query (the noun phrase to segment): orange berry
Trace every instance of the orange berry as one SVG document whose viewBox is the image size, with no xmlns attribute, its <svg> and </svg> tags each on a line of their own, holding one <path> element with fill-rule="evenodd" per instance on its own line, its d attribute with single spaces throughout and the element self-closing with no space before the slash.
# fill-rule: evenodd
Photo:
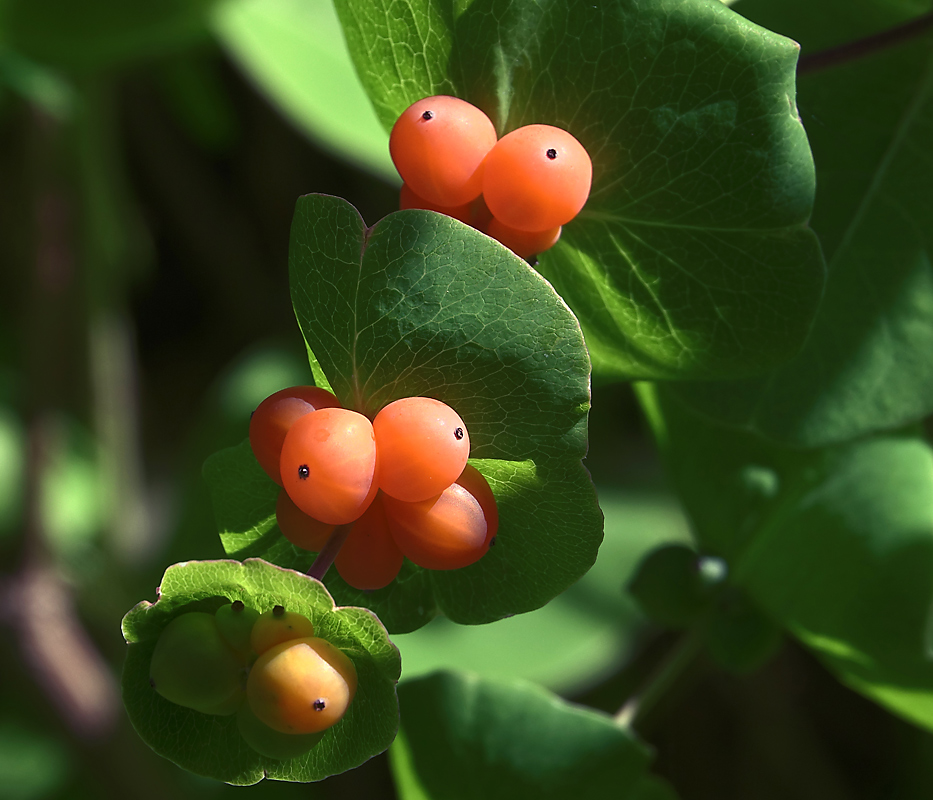
<svg viewBox="0 0 933 800">
<path fill-rule="evenodd" d="M 483 188 L 484 199 L 494 217 L 506 226 L 526 231 L 544 231 L 566 224 L 582 209 L 588 197 L 592 180 L 592 163 L 584 147 L 568 132 L 552 126 L 539 124 L 521 127 L 502 137 L 488 154 L 484 167 Z"/>
<path fill-rule="evenodd" d="M 335 565 L 340 576 L 352 587 L 362 590 L 373 590 L 383 588 L 394 580 L 401 568 L 404 559 L 389 530 L 382 501 L 384 494 L 379 494 L 360 519 L 356 521 L 336 557 Z"/>
<path fill-rule="evenodd" d="M 420 209 L 434 211 L 459 220 L 470 225 L 472 214 L 472 202 L 452 207 L 442 206 L 431 202 L 417 195 L 407 184 L 403 184 L 400 193 L 400 209 Z"/>
<path fill-rule="evenodd" d="M 517 255 L 523 258 L 529 258 L 547 250 L 559 240 L 562 230 L 561 226 L 540 232 L 531 232 L 519 230 L 505 225 L 496 218 L 492 218 L 486 227 L 484 232 L 510 249 Z"/>
<path fill-rule="evenodd" d="M 262 723 L 281 733 L 304 734 L 320 732 L 334 725 L 343 717 L 356 691 L 357 677 L 352 661 L 341 651 L 322 638 L 310 637 L 283 642 L 264 652 L 251 668 L 246 689 L 250 709 Z"/>
<path fill-rule="evenodd" d="M 250 633 L 250 642 L 252 651 L 260 655 L 275 646 L 287 641 L 314 636 L 314 627 L 310 620 L 305 616 L 297 612 L 288 612 L 282 605 L 277 605 L 271 609 L 261 614 L 255 622 Z"/>
<path fill-rule="evenodd" d="M 379 481 L 380 487 L 388 495 L 399 500 L 414 502 L 427 499 L 438 494 L 451 484 L 463 470 L 469 456 L 470 447 L 467 429 L 459 415 L 443 402 L 427 397 L 408 397 L 389 403 L 376 416 L 373 425 L 380 460 Z"/>
<path fill-rule="evenodd" d="M 280 456 L 283 442 L 290 427 L 299 418 L 320 408 L 339 407 L 340 403 L 332 393 L 314 386 L 297 386 L 281 390 L 264 399 L 250 417 L 249 438 L 253 453 L 266 473 L 278 484 L 282 485 L 280 470 Z"/>
<path fill-rule="evenodd" d="M 287 540 L 299 548 L 320 553 L 333 531 L 336 525 L 324 523 L 306 514 L 292 501 L 287 492 L 283 489 L 279 494 L 276 505 L 276 517 L 277 523 L 282 533 Z"/>
<path fill-rule="evenodd" d="M 390 137 L 390 154 L 403 180 L 419 196 L 432 203 L 447 207 L 459 206 L 475 199 L 482 191 L 483 160 L 496 143 L 496 131 L 491 121 L 482 111 L 464 100 L 448 96 L 433 96 L 417 101 L 402 113 L 394 125 Z"/>
<path fill-rule="evenodd" d="M 406 503 L 387 496 L 384 502 L 390 530 L 397 545 L 404 555 L 417 565 L 428 569 L 439 570 L 457 569 L 473 563 L 486 554 L 498 528 L 498 514 L 494 496 L 485 478 L 474 467 L 467 465 L 458 480 L 436 497 L 416 503 Z"/>
<path fill-rule="evenodd" d="M 326 408 L 300 418 L 292 425 L 283 443 L 280 466 L 284 487 L 295 504 L 305 513 L 327 524 L 339 525 L 357 520 L 369 505 L 378 489 L 375 478 L 376 462 L 376 444 L 371 423 L 365 416 L 350 410 L 339 408 Z"/>
</svg>

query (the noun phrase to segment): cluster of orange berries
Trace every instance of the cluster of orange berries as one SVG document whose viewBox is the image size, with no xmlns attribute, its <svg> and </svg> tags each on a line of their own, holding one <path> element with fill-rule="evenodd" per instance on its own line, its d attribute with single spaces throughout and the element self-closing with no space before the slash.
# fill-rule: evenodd
<svg viewBox="0 0 933 800">
<path fill-rule="evenodd" d="M 173 619 L 161 632 L 150 663 L 150 685 L 168 701 L 210 715 L 237 715 L 238 730 L 249 745 L 262 754 L 279 759 L 297 756 L 313 747 L 327 730 L 342 719 L 357 689 L 357 672 L 349 657 L 329 642 L 314 635 L 314 628 L 309 618 L 278 606 L 262 614 L 237 601 L 221 606 L 215 613 L 187 612 Z"/>
<path fill-rule="evenodd" d="M 578 215 L 588 197 L 592 181 L 592 163 L 584 147 L 569 132 L 549 125 L 537 124 L 520 127 L 497 140 L 495 128 L 485 113 L 466 101 L 448 95 L 421 99 L 404 111 L 394 125 L 390 138 L 390 155 L 404 182 L 400 199 L 400 208 L 418 208 L 440 212 L 470 224 L 509 247 L 519 256 L 527 258 L 547 250 L 559 240 L 562 226 Z"/>
<path fill-rule="evenodd" d="M 298 547 L 318 553 L 338 526 L 352 524 L 334 562 L 341 577 L 354 588 L 368 590 L 385 587 L 398 575 L 405 556 L 420 567 L 438 570 L 456 569 L 473 563 L 486 553 L 499 527 L 495 498 L 483 475 L 467 463 L 471 445 L 466 427 L 456 411 L 436 399 L 412 396 L 389 403 L 372 419 L 341 406 L 334 394 L 314 386 L 296 386 L 276 392 L 261 403 L 251 417 L 249 435 L 252 450 L 263 469 L 282 488 L 276 505 L 277 522 L 284 536 Z"/>
</svg>

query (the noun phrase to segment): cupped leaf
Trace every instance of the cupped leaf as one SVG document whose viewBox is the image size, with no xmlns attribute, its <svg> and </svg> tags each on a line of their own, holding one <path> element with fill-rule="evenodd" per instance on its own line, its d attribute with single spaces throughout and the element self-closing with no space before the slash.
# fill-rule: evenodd
<svg viewBox="0 0 933 800">
<path fill-rule="evenodd" d="M 403 800 L 495 800 L 500 797 L 512 800 L 582 797 L 642 798 L 649 749 L 607 715 L 566 702 L 533 684 L 517 681 L 495 681 L 460 672 L 442 672 L 400 684 L 399 697 L 403 712 L 401 733 L 390 751 L 394 776 Z"/>
<path fill-rule="evenodd" d="M 686 409 L 667 391 L 646 394 L 654 425 L 701 546 L 720 554 L 729 562 L 731 577 L 764 611 L 813 650 L 847 684 L 909 720 L 933 730 L 933 675 L 928 648 L 930 611 L 933 598 L 933 449 L 919 437 L 908 432 L 876 436 L 846 445 L 814 450 L 782 449 L 754 435 L 712 426 Z"/>
<path fill-rule="evenodd" d="M 310 578 L 256 559 L 243 562 L 227 561 L 188 562 L 172 566 L 165 572 L 156 603 L 140 602 L 123 620 L 123 634 L 129 646 L 123 674 L 123 700 L 136 731 L 156 752 L 191 772 L 238 785 L 254 784 L 265 777 L 289 781 L 316 781 L 358 766 L 390 745 L 398 729 L 398 705 L 395 688 L 400 674 L 400 656 L 377 617 L 364 608 L 336 608 L 324 586 Z M 343 650 L 352 660 L 359 678 L 358 691 L 343 720 L 326 732 L 320 742 L 305 754 L 282 762 L 259 755 L 239 735 L 235 716 L 206 715 L 174 704 L 161 697 L 149 684 L 149 664 L 160 633 L 173 618 L 190 611 L 215 611 L 220 605 L 237 600 L 261 612 L 280 604 L 312 619 L 316 634 Z"/>
<path fill-rule="evenodd" d="M 229 0 L 217 6 L 212 18 L 212 27 L 234 60 L 269 96 L 272 101 L 303 131 L 344 158 L 389 180 L 397 181 L 398 177 L 388 153 L 388 136 L 372 111 L 354 70 L 331 0 Z"/>
<path fill-rule="evenodd" d="M 538 267 L 579 316 L 596 369 L 608 376 L 682 379 L 748 375 L 788 360 L 802 345 L 821 297 L 824 267 L 817 239 L 807 227 L 814 191 L 813 163 L 794 100 L 797 44 L 753 25 L 715 0 L 619 0 L 609 3 L 541 3 L 534 0 L 472 0 L 451 5 L 440 0 L 336 0 L 356 67 L 383 123 L 388 127 L 411 102 L 431 94 L 456 94 L 488 112 L 501 134 L 528 123 L 546 123 L 567 129 L 586 147 L 594 162 L 593 192 L 582 214 L 566 226 L 560 243 L 540 257 Z"/>
<path fill-rule="evenodd" d="M 752 430 L 779 441 L 808 447 L 836 443 L 915 421 L 933 411 L 933 246 L 933 161 L 930 157 L 930 132 L 933 127 L 933 38 L 929 35 L 880 53 L 803 74 L 798 81 L 801 115 L 816 122 L 810 127 L 820 189 L 812 218 L 829 260 L 830 277 L 825 300 L 806 348 L 791 362 L 764 378 L 735 383 L 690 385 L 683 394 L 695 408 L 715 420 Z M 767 20 L 780 8 L 774 21 L 803 42 L 825 46 L 824 14 L 842 24 L 842 36 L 866 35 L 863 18 L 851 12 L 847 0 L 822 3 L 784 3 L 778 4 L 738 6 L 743 13 L 759 11 Z M 878 5 L 870 18 L 878 30 L 902 21 L 906 10 Z M 834 24 L 830 44 L 840 41 Z"/>
</svg>

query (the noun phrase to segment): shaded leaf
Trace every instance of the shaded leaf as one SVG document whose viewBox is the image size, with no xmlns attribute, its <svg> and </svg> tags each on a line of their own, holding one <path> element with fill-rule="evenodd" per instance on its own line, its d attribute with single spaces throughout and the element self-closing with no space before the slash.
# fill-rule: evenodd
<svg viewBox="0 0 933 800">
<path fill-rule="evenodd" d="M 842 681 L 909 720 L 933 730 L 933 666 L 926 648 L 933 591 L 933 452 L 928 444 L 909 432 L 876 436 L 846 445 L 816 450 L 783 449 L 752 435 L 713 426 L 685 410 L 668 392 L 645 393 L 659 438 L 701 545 L 723 556 L 730 564 L 732 578 L 770 616 L 815 651 Z"/>
<path fill-rule="evenodd" d="M 433 799 L 472 800 L 565 798 L 569 796 L 635 798 L 634 788 L 641 783 L 649 758 L 648 749 L 607 715 L 566 702 L 532 684 L 515 681 L 504 682 L 482 679 L 465 673 L 443 672 L 421 679 L 403 682 L 398 689 L 404 725 L 390 753 L 396 782 L 403 800 Z"/>
<path fill-rule="evenodd" d="M 927 36 L 882 52 L 799 77 L 799 104 L 810 131 L 820 188 L 812 220 L 829 260 L 830 277 L 825 300 L 807 346 L 795 360 L 766 377 L 740 383 L 691 385 L 683 395 L 697 409 L 714 419 L 793 444 L 811 446 L 837 442 L 915 421 L 933 411 L 933 258 L 933 164 L 929 147 L 933 130 L 933 37 Z M 817 4 L 797 2 L 767 5 L 739 5 L 742 13 L 758 12 L 807 44 L 839 43 L 839 37 L 865 35 L 866 18 L 879 29 L 902 21 L 909 10 L 879 3 L 868 17 L 853 13 L 845 0 Z M 840 22 L 842 31 L 827 32 L 826 17 Z"/>
<path fill-rule="evenodd" d="M 189 771 L 234 784 L 253 784 L 267 777 L 278 780 L 314 781 L 354 768 L 387 748 L 398 730 L 398 708 L 395 688 L 400 672 L 399 656 L 378 619 L 369 610 L 360 608 L 335 608 L 332 598 L 318 581 L 256 559 L 242 563 L 230 561 L 188 562 L 172 566 L 165 572 L 156 603 L 141 602 L 123 620 L 123 634 L 129 646 L 123 674 L 123 699 L 132 723 L 141 737 L 155 751 Z M 305 755 L 280 762 L 260 755 L 247 745 L 237 730 L 236 717 L 208 715 L 168 702 L 149 686 L 149 664 L 160 633 L 173 618 L 189 611 L 211 611 L 236 599 L 261 612 L 281 604 L 312 619 L 316 634 L 343 650 L 352 660 L 360 680 L 357 693 L 342 721 L 326 732 L 320 742 Z"/>
</svg>

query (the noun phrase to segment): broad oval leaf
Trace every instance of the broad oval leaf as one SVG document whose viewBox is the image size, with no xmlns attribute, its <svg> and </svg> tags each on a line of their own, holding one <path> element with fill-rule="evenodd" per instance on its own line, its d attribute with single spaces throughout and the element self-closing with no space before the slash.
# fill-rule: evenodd
<svg viewBox="0 0 933 800">
<path fill-rule="evenodd" d="M 465 421 L 471 437 L 471 462 L 486 476 L 496 497 L 501 522 L 496 546 L 475 565 L 455 571 L 427 571 L 406 563 L 400 576 L 385 589 L 364 593 L 347 586 L 332 569 L 324 580 L 339 603 L 371 607 L 393 633 L 415 630 L 441 611 L 456 622 L 478 624 L 538 608 L 572 584 L 593 564 L 602 535 L 602 518 L 591 481 L 581 462 L 586 450 L 586 419 L 589 403 L 589 363 L 580 328 L 569 309 L 540 276 L 502 246 L 461 223 L 429 211 L 396 212 L 369 229 L 351 204 L 336 198 L 312 195 L 299 199 L 293 225 L 290 259 L 293 305 L 310 353 L 315 380 L 328 383 L 344 405 L 372 416 L 387 403 L 404 396 L 431 396 L 450 404 Z M 205 468 L 226 553 L 236 557 L 259 556 L 288 567 L 307 571 L 313 557 L 290 546 L 273 525 L 278 487 L 262 474 L 246 444 L 214 455 Z"/>
<path fill-rule="evenodd" d="M 403 800 L 422 798 L 446 798 L 452 800 L 544 800 L 570 797 L 631 799 L 645 797 L 645 775 L 650 756 L 648 748 L 604 713 L 568 703 L 535 685 L 520 681 L 496 681 L 461 672 L 441 672 L 399 684 L 399 698 L 403 712 L 401 733 L 390 751 L 395 778 Z"/>
<path fill-rule="evenodd" d="M 930 158 L 930 131 L 933 126 L 933 39 L 929 35 L 876 54 L 800 75 L 799 102 L 804 119 L 812 119 L 811 136 L 820 188 L 812 222 L 824 245 L 831 272 L 826 297 L 807 345 L 795 359 L 765 378 L 736 383 L 695 385 L 685 388 L 683 397 L 711 419 L 758 432 L 777 441 L 804 446 L 831 444 L 916 421 L 933 411 L 933 244 L 933 163 Z M 751 11 L 782 25 L 782 30 L 818 47 L 834 44 L 868 34 L 863 16 L 849 13 L 847 0 L 829 0 L 824 3 L 740 4 L 742 14 Z M 911 10 L 878 7 L 871 21 L 876 32 L 903 20 Z M 833 20 L 831 35 L 823 23 Z"/>
<path fill-rule="evenodd" d="M 381 623 L 370 610 L 350 607 L 336 608 L 330 595 L 318 581 L 257 559 L 243 562 L 228 561 L 185 562 L 168 568 L 159 587 L 157 603 L 141 602 L 123 619 L 123 634 L 129 646 L 123 673 L 123 700 L 134 728 L 153 750 L 191 772 L 238 785 L 254 784 L 265 777 L 289 781 L 316 781 L 356 767 L 387 748 L 397 734 L 398 722 L 396 683 L 400 675 L 400 657 Z M 262 756 L 246 744 L 237 730 L 236 716 L 211 716 L 168 702 L 149 686 L 149 664 L 160 633 L 173 618 L 189 611 L 211 611 L 236 599 L 262 612 L 279 603 L 312 619 L 316 634 L 343 650 L 352 659 L 360 680 L 357 693 L 345 716 L 306 754 L 283 762 Z"/>
<path fill-rule="evenodd" d="M 750 23 L 715 0 L 619 0 L 595 3 L 565 3 L 530 0 L 467 0 L 453 5 L 437 0 L 336 0 L 356 67 L 383 123 L 388 127 L 411 102 L 432 94 L 456 94 L 489 112 L 500 134 L 529 123 L 548 123 L 570 130 L 584 145 L 594 160 L 594 189 L 585 210 L 566 227 L 558 245 L 541 256 L 538 267 L 579 316 L 596 370 L 612 377 L 699 378 L 749 375 L 789 359 L 802 345 L 821 297 L 824 267 L 817 240 L 807 226 L 814 193 L 813 163 L 795 104 L 794 75 L 798 46 Z"/>
</svg>

